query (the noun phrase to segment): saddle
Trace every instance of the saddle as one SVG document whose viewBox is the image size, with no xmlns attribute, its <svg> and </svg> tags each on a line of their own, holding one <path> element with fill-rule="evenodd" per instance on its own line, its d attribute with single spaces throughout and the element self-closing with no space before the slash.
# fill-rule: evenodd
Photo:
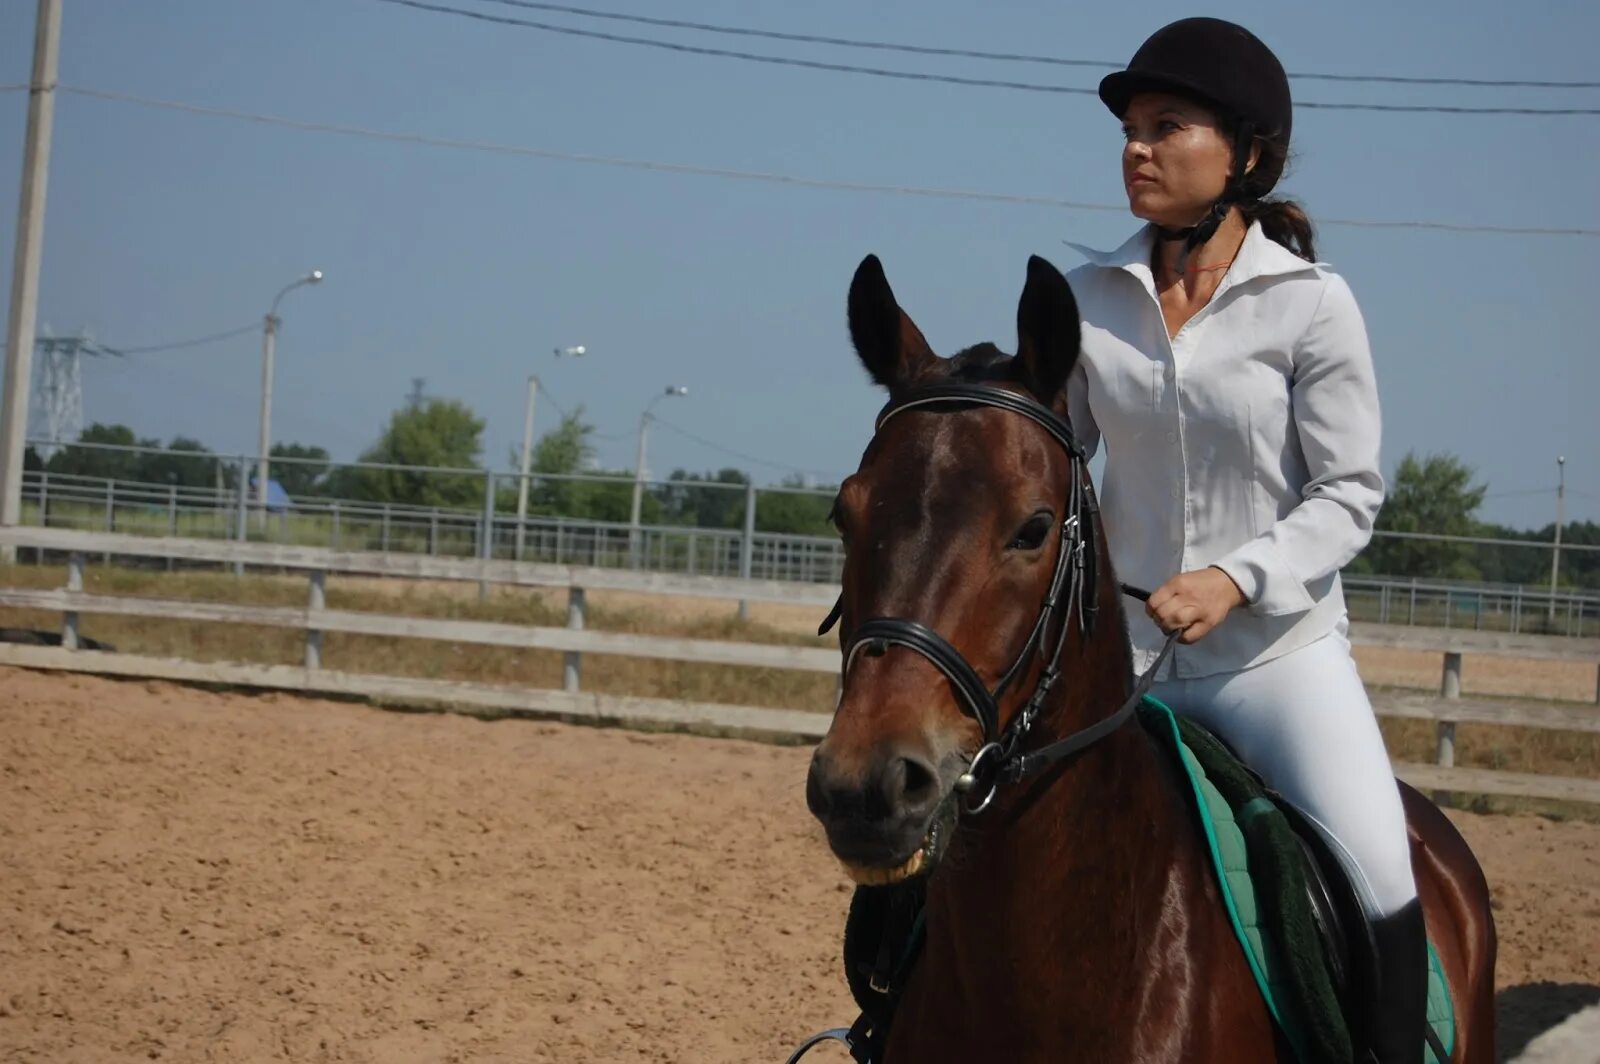
<svg viewBox="0 0 1600 1064">
<path fill-rule="evenodd" d="M 1267 786 L 1215 736 L 1148 697 L 1139 711 L 1140 721 L 1181 766 L 1234 929 L 1280 1033 L 1301 1064 L 1348 1064 L 1367 1041 L 1366 1005 L 1376 978 L 1376 948 L 1370 924 L 1344 868 L 1306 816 Z M 915 879 L 892 887 L 858 887 L 847 919 L 844 948 L 845 974 L 862 1014 L 845 1040 L 860 1064 L 881 1060 L 898 997 L 922 944 L 924 882 Z M 1454 1017 L 1440 962 L 1430 942 L 1428 1010 L 1431 1030 L 1426 1064 L 1446 1064 L 1454 1048 Z"/>
</svg>

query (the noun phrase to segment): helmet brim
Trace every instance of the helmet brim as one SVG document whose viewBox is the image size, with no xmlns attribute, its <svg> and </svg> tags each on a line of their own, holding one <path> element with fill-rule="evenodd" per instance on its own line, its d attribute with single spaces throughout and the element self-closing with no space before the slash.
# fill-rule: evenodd
<svg viewBox="0 0 1600 1064">
<path fill-rule="evenodd" d="M 1193 99 L 1214 110 L 1220 109 L 1219 103 L 1195 85 L 1182 78 L 1153 74 L 1135 70 L 1123 70 L 1106 75 L 1099 83 L 1098 96 L 1116 118 L 1124 118 L 1133 97 L 1141 93 L 1152 92 L 1168 93 Z"/>
</svg>

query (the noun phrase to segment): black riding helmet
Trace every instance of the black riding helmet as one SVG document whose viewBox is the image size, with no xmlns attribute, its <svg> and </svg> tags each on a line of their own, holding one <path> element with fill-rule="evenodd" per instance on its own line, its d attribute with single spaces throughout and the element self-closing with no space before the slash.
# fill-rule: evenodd
<svg viewBox="0 0 1600 1064">
<path fill-rule="evenodd" d="M 1201 222 L 1184 230 L 1160 229 L 1163 239 L 1186 241 L 1185 253 L 1211 237 L 1233 203 L 1263 197 L 1281 177 L 1281 172 L 1251 171 L 1248 190 L 1243 186 L 1250 149 L 1255 137 L 1278 140 L 1287 148 L 1292 124 L 1292 104 L 1287 75 L 1278 59 L 1261 40 L 1239 25 L 1207 16 L 1179 20 L 1157 31 L 1141 45 L 1125 69 L 1106 76 L 1099 85 L 1100 98 L 1117 118 L 1124 117 L 1131 98 L 1139 92 L 1161 91 L 1195 99 L 1213 109 L 1234 129 L 1234 170 L 1223 194 Z"/>
</svg>

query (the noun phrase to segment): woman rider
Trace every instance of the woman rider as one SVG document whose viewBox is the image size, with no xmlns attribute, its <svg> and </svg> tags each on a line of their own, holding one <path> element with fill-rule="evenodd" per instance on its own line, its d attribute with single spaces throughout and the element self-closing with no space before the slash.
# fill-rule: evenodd
<svg viewBox="0 0 1600 1064">
<path fill-rule="evenodd" d="M 1306 813 L 1340 856 L 1374 924 L 1379 961 L 1368 1049 L 1371 1061 L 1417 1063 L 1425 1045 L 1426 948 L 1402 806 L 1380 731 L 1350 653 L 1339 570 L 1367 544 L 1385 489 L 1379 470 L 1380 410 L 1364 323 L 1346 281 L 1314 260 L 1312 224 L 1298 205 L 1268 196 L 1283 171 L 1291 136 L 1291 99 L 1286 73 L 1270 49 L 1242 27 L 1216 19 L 1191 17 L 1160 29 L 1098 91 L 1123 128 L 1122 172 L 1132 214 L 1148 223 L 1121 247 L 1092 259 L 1069 276 L 1083 317 L 1082 354 L 1069 389 L 1072 425 L 1087 448 L 1107 444 L 1101 503 L 1112 556 L 1121 579 L 1157 589 L 1130 628 L 1138 670 L 1153 661 L 1167 631 L 1183 633 L 1152 694 L 1220 735 L 1275 789 Z"/>
</svg>

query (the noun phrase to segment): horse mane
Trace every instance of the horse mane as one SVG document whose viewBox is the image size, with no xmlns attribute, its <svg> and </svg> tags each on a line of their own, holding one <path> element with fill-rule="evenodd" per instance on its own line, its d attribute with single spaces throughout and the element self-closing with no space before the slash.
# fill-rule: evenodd
<svg viewBox="0 0 1600 1064">
<path fill-rule="evenodd" d="M 1012 356 L 1005 353 L 992 343 L 984 342 L 966 348 L 949 359 L 946 372 L 949 379 L 967 382 L 998 382 L 1012 380 Z"/>
</svg>

